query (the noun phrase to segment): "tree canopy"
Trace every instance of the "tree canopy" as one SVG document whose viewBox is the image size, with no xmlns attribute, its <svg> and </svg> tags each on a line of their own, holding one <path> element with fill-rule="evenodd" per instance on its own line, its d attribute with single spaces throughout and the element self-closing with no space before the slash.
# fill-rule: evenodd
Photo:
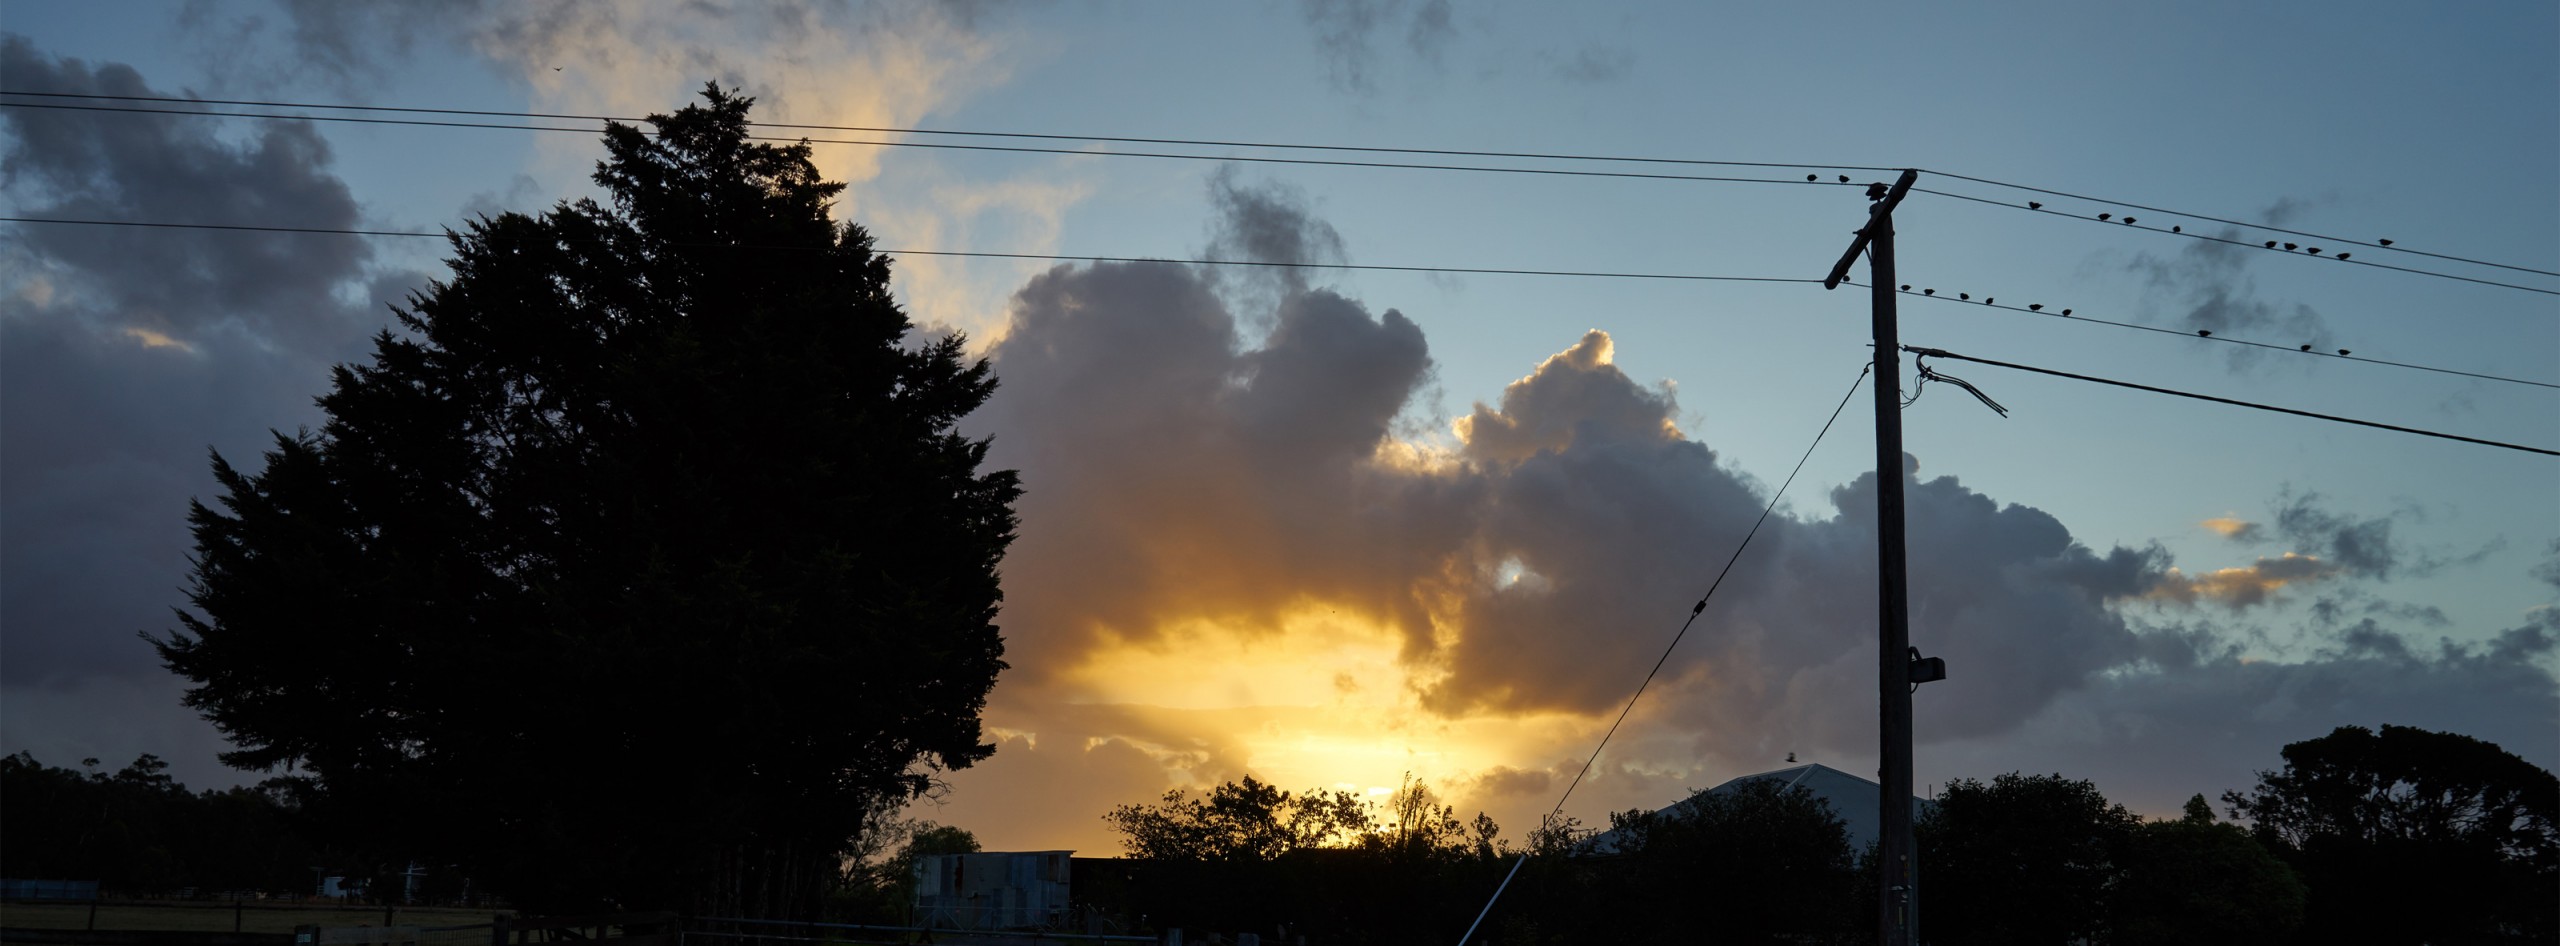
<svg viewBox="0 0 2560 946">
<path fill-rule="evenodd" d="M 2234 791 L 2222 796 L 2234 815 L 2251 821 L 2258 836 L 2285 852 L 2311 886 L 2304 938 L 2387 943 L 2518 940 L 2560 942 L 2560 824 L 2560 778 L 2491 743 L 2457 734 L 2387 724 L 2377 731 L 2351 725 L 2283 748 L 2284 768 L 2259 774 L 2259 784 L 2246 793 Z"/>
<path fill-rule="evenodd" d="M 987 365 L 964 358 L 962 338 L 916 339 L 867 232 L 828 217 L 842 185 L 821 180 L 807 146 L 752 143 L 746 122 L 752 101 L 713 86 L 700 104 L 648 119 L 655 132 L 612 123 L 594 179 L 610 197 L 478 220 L 452 238 L 451 276 L 412 296 L 367 362 L 335 369 L 320 430 L 278 436 L 255 472 L 214 456 L 220 501 L 191 508 L 197 561 L 180 629 L 154 641 L 169 668 L 192 682 L 186 698 L 232 740 L 231 765 L 309 776 L 316 815 L 338 832 L 410 856 L 464 864 L 527 908 L 682 907 L 805 916 L 866 822 L 929 787 L 932 773 L 987 757 L 978 714 L 1002 664 L 996 567 L 1013 535 L 1014 474 L 980 470 L 987 445 L 953 430 L 994 388 Z"/>
<path fill-rule="evenodd" d="M 2002 944 L 2058 943 L 2093 937 L 2105 928 L 2108 893 L 2139 819 L 2127 809 L 2106 799 L 2092 783 L 2060 776 L 2008 773 L 1985 782 L 1969 778 L 1951 781 L 1915 828 L 1919 864 L 1919 926 L 1928 937 L 1951 942 Z"/>
</svg>

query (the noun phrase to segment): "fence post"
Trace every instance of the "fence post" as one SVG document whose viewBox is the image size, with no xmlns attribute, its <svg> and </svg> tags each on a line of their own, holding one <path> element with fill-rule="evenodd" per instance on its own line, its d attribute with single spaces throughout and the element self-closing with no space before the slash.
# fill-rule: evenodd
<svg viewBox="0 0 2560 946">
<path fill-rule="evenodd" d="M 97 929 L 95 925 L 98 906 L 98 901 L 94 893 L 89 905 L 86 929 L 91 930 Z"/>
</svg>

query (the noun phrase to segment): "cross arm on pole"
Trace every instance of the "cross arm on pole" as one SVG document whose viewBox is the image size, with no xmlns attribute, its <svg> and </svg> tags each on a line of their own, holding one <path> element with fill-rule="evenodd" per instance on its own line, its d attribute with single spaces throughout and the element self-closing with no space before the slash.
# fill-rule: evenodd
<svg viewBox="0 0 2560 946">
<path fill-rule="evenodd" d="M 1869 226 L 1858 231 L 1852 243 L 1824 280 L 1824 289 L 1835 289 L 1847 276 L 1850 268 L 1861 254 L 1865 252 L 1871 240 L 1873 224 L 1877 221 L 1888 219 L 1894 209 L 1916 183 L 1917 173 L 1916 169 L 1906 169 L 1886 194 L 1871 207 Z"/>
</svg>

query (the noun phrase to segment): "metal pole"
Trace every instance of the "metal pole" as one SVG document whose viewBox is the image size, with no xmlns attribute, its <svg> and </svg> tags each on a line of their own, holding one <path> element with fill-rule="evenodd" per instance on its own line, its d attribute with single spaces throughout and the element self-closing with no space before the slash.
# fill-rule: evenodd
<svg viewBox="0 0 2560 946">
<path fill-rule="evenodd" d="M 1912 714 L 1905 551 L 1904 468 L 1900 417 L 1899 348 L 1891 213 L 1916 181 L 1916 171 L 1906 170 L 1888 192 L 1868 194 L 1874 201 L 1869 220 L 1823 284 L 1836 289 L 1862 251 L 1870 262 L 1874 354 L 1879 564 L 1880 821 L 1878 915 L 1879 941 L 1887 946 L 1909 946 L 1914 941 L 1913 904 L 1916 897 L 1911 840 Z"/>
</svg>

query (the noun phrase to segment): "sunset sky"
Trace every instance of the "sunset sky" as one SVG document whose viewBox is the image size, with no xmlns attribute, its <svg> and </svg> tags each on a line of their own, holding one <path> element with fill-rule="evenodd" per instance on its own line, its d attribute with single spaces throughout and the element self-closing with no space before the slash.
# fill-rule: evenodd
<svg viewBox="0 0 2560 946">
<path fill-rule="evenodd" d="M 1074 154 L 817 144 L 821 170 L 852 185 L 836 211 L 890 249 L 1819 279 L 1863 220 L 1859 185 L 1917 166 L 1922 188 L 1899 211 L 1900 257 L 1905 341 L 1971 355 L 2550 449 L 2560 436 L 2560 8 L 2549 4 L 1654 4 L 1327 0 L 1246 2 L 13 2 L 0 9 L 0 89 L 636 116 L 680 107 L 711 79 L 756 95 L 759 120 L 833 125 L 1819 164 L 1819 171 L 821 132 L 819 138 L 1030 145 Z M 989 849 L 1118 850 L 1100 815 L 1114 805 L 1239 777 L 1382 794 L 1408 773 L 1520 835 L 1564 787 L 1867 360 L 1867 293 L 1800 284 L 903 257 L 895 285 L 919 326 L 967 332 L 1003 386 L 964 426 L 1024 478 L 1021 536 L 1005 563 L 1007 661 L 985 717 L 999 751 L 914 813 L 973 830 Z M 2353 723 L 2458 730 L 2560 766 L 2560 459 L 1944 361 L 2011 412 L 2004 420 L 1953 386 L 1933 385 L 1907 410 L 1913 641 L 1951 670 L 1917 695 L 1917 782 L 2060 771 L 2148 814 L 2249 784 L 2285 744 Z M 438 240 L 0 224 L 0 748 L 61 766 L 157 752 L 193 787 L 241 782 L 136 632 L 168 629 L 187 573 L 186 499 L 213 495 L 205 450 L 251 462 L 272 430 L 315 424 L 329 364 L 362 357 L 389 304 L 443 271 Z M 1566 810 L 1591 824 L 1796 757 L 1867 775 L 1875 769 L 1873 424 L 1863 396 L 1845 413 Z M 0 107 L 0 204 L 15 216 L 417 231 L 594 194 L 595 134 L 71 112 Z M 1255 156 L 1551 168 L 1756 179 L 1703 181 L 1255 163 Z M 2268 238 L 2324 247 L 2323 258 L 2258 248 Z M 2212 217 L 2394 246 L 2293 236 Z"/>
</svg>

